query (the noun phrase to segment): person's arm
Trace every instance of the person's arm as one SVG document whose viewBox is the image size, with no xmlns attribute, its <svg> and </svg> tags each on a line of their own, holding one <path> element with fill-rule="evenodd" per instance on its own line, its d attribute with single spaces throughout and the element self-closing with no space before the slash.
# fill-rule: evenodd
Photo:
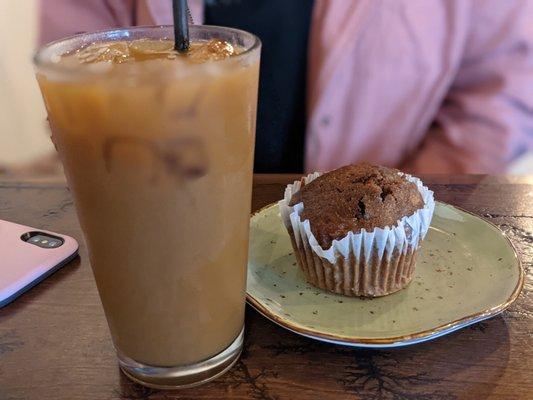
<svg viewBox="0 0 533 400">
<path fill-rule="evenodd" d="M 465 45 L 464 57 L 456 78 L 436 118 L 434 127 L 430 129 L 421 146 L 401 167 L 407 171 L 419 173 L 445 172 L 454 173 L 503 172 L 510 161 L 533 147 L 533 0 L 474 0 L 472 9 L 470 34 Z"/>
<path fill-rule="evenodd" d="M 135 0 L 39 0 L 40 12 L 39 43 L 42 44 L 81 32 L 93 31 L 128 26 L 132 24 L 132 16 L 134 12 Z"/>
</svg>

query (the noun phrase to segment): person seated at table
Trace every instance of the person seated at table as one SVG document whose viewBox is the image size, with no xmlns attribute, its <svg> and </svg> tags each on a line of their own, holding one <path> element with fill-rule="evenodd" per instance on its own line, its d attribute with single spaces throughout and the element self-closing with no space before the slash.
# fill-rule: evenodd
<svg viewBox="0 0 533 400">
<path fill-rule="evenodd" d="M 258 0 L 189 0 L 194 22 L 235 27 L 255 33 L 263 42 L 259 105 L 258 112 L 255 172 L 293 172 L 328 170 L 347 164 L 365 161 L 396 167 L 412 173 L 496 173 L 505 171 L 507 164 L 532 148 L 533 132 L 533 0 L 396 0 L 392 1 Z M 172 24 L 171 0 L 41 0 L 41 43 L 80 32 L 136 25 Z"/>
</svg>

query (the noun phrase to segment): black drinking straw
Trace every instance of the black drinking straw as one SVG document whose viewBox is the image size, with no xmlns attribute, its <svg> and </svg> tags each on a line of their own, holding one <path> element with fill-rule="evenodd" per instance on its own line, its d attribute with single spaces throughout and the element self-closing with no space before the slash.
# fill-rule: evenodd
<svg viewBox="0 0 533 400">
<path fill-rule="evenodd" d="M 188 17 L 187 11 L 188 9 L 187 0 L 173 0 L 173 12 L 174 26 L 175 46 L 175 50 L 181 53 L 187 52 L 189 48 L 189 40 Z"/>
</svg>

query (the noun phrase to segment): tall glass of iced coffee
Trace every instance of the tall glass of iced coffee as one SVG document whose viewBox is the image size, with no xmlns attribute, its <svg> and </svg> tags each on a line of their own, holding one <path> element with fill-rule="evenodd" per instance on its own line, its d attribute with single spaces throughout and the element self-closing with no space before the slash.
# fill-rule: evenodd
<svg viewBox="0 0 533 400">
<path fill-rule="evenodd" d="M 212 379 L 227 370 L 237 359 L 242 348 L 249 222 L 260 51 L 260 41 L 250 33 L 222 27 L 192 26 L 190 30 L 191 46 L 189 52 L 181 55 L 173 50 L 172 27 L 146 27 L 84 34 L 49 44 L 40 50 L 35 57 L 37 76 L 53 131 L 53 140 L 60 154 L 87 244 L 90 260 L 121 368 L 130 378 L 149 386 L 166 388 L 195 385 Z"/>
</svg>

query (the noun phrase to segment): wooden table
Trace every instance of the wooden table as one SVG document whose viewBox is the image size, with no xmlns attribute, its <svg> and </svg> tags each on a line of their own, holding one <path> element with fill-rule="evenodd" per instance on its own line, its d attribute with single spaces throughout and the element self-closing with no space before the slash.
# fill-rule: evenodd
<svg viewBox="0 0 533 400">
<path fill-rule="evenodd" d="M 533 399 L 533 179 L 478 176 L 424 177 L 439 200 L 463 207 L 499 225 L 516 245 L 528 274 L 524 290 L 517 302 L 500 316 L 433 341 L 409 347 L 382 351 L 355 349 L 321 343 L 300 337 L 273 324 L 251 309 L 247 310 L 245 349 L 242 358 L 231 371 L 214 382 L 201 387 L 182 391 L 163 392 L 144 388 L 131 382 L 119 371 L 101 306 L 96 290 L 71 198 L 64 184 L 0 182 L 0 218 L 64 233 L 76 237 L 81 243 L 79 258 L 5 308 L 0 310 L 0 400 L 45 399 L 258 399 L 424 399 Z M 256 209 L 280 198 L 285 184 L 292 178 L 286 175 L 256 175 L 253 205 Z"/>
</svg>

